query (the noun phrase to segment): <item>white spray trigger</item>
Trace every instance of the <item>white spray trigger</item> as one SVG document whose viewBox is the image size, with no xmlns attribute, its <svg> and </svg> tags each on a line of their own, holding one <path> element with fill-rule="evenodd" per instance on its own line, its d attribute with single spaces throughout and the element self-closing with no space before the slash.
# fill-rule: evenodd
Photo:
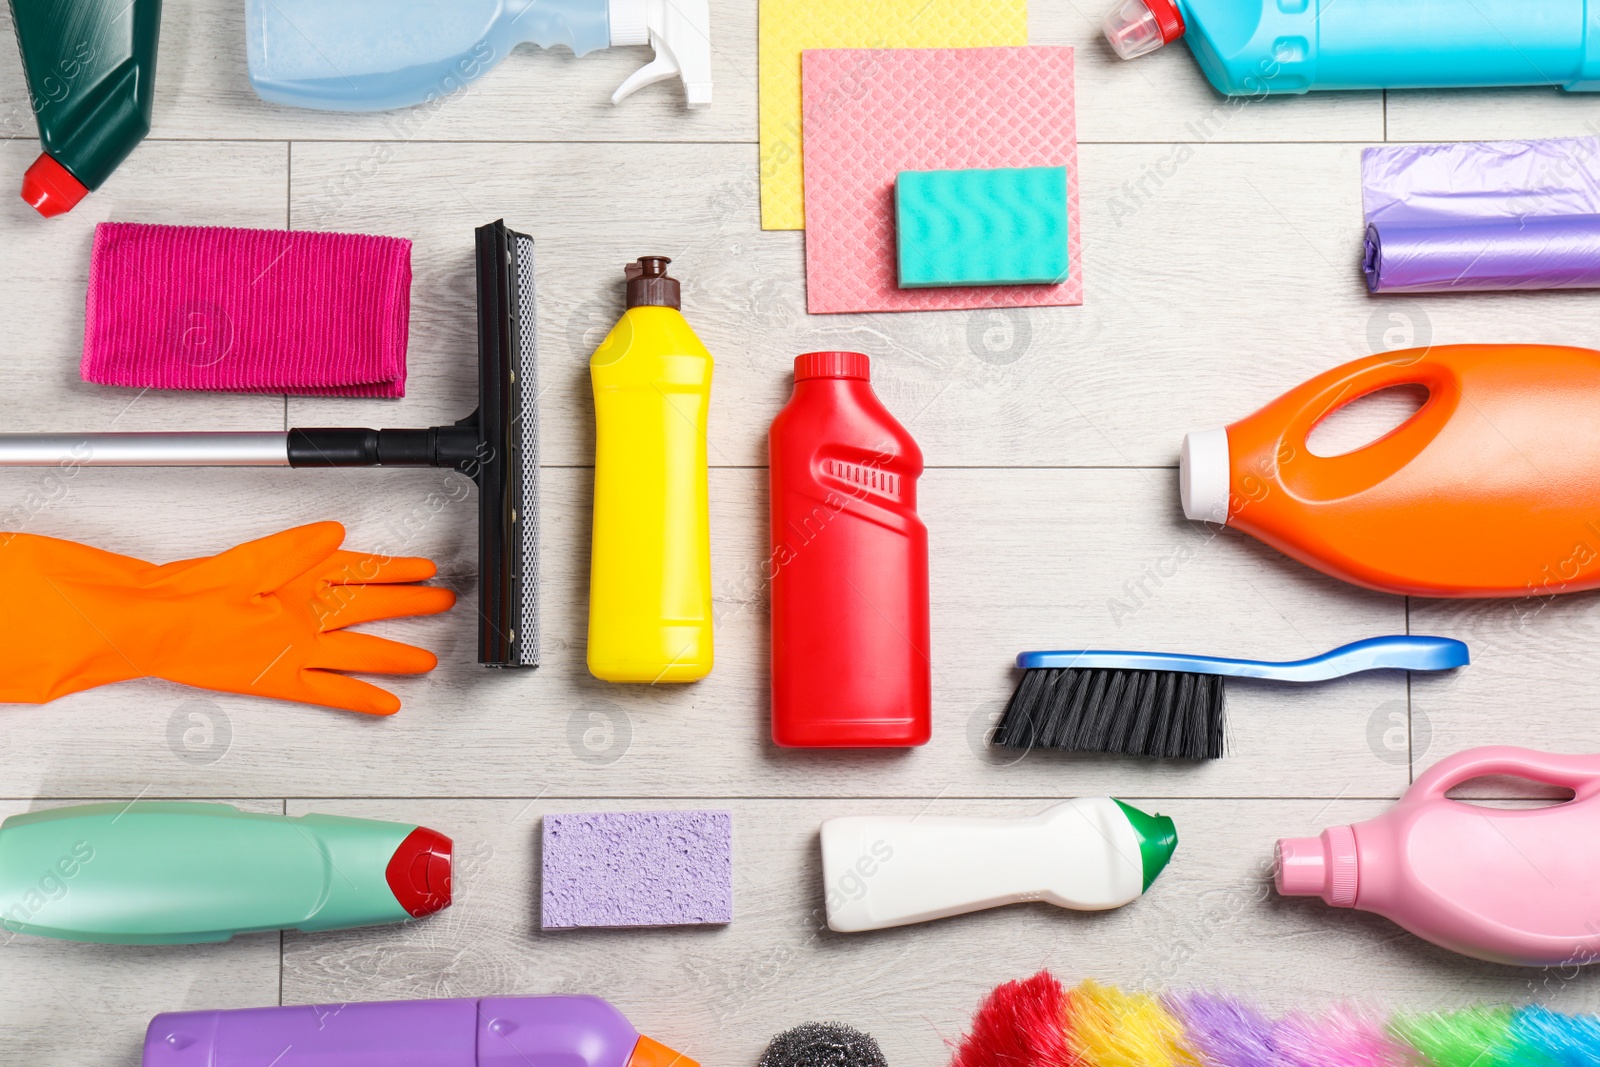
<svg viewBox="0 0 1600 1067">
<path fill-rule="evenodd" d="M 610 98 L 615 105 L 642 87 L 676 77 L 683 81 L 687 106 L 692 108 L 710 106 L 712 91 L 708 0 L 608 0 L 612 46 L 648 44 L 656 52 L 652 61 L 629 76 Z"/>
</svg>

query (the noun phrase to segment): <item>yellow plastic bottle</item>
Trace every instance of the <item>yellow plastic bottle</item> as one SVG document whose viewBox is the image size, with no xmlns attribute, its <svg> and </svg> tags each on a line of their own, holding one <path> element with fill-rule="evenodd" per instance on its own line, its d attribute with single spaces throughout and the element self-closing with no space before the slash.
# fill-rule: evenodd
<svg viewBox="0 0 1600 1067">
<path fill-rule="evenodd" d="M 706 432 L 713 359 L 682 315 L 679 283 L 666 275 L 667 257 L 643 257 L 627 268 L 627 310 L 590 358 L 596 417 L 596 451 L 587 663 L 592 674 L 605 681 L 642 683 L 695 681 L 711 672 L 713 658 Z"/>
</svg>

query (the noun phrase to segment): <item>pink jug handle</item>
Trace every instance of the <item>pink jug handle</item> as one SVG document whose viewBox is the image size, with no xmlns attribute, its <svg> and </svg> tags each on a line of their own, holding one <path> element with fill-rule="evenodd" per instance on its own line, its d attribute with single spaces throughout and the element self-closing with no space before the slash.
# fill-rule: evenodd
<svg viewBox="0 0 1600 1067">
<path fill-rule="evenodd" d="M 1572 789 L 1579 800 L 1600 794 L 1600 754 L 1576 755 L 1550 753 L 1514 746 L 1487 746 L 1459 752 L 1437 763 L 1417 778 L 1405 795 L 1404 802 L 1422 802 L 1443 799 L 1449 790 L 1471 779 L 1492 775 L 1507 775 Z"/>
</svg>

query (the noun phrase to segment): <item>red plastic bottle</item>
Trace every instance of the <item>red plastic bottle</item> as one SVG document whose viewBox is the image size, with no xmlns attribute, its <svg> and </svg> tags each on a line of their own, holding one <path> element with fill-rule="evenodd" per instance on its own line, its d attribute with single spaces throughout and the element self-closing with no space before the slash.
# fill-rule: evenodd
<svg viewBox="0 0 1600 1067">
<path fill-rule="evenodd" d="M 778 745 L 802 747 L 893 747 L 925 744 L 932 733 L 927 531 L 916 512 L 916 482 L 924 467 L 920 448 L 871 391 L 868 357 L 856 352 L 811 352 L 795 358 L 793 397 L 773 422 L 769 436 L 771 524 L 772 695 L 773 737 Z"/>
</svg>

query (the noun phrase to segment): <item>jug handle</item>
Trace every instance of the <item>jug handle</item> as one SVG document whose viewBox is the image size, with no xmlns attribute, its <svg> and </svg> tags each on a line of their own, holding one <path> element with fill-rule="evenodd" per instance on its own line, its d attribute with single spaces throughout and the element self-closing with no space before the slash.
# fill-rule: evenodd
<svg viewBox="0 0 1600 1067">
<path fill-rule="evenodd" d="M 1600 794 L 1600 754 L 1576 755 L 1550 753 L 1513 746 L 1487 746 L 1463 751 L 1442 760 L 1418 777 L 1402 799 L 1406 803 L 1424 802 L 1446 799 L 1445 795 L 1450 789 L 1475 778 L 1491 775 L 1507 775 L 1572 789 L 1578 801 Z"/>
<path fill-rule="evenodd" d="M 1461 390 L 1454 371 L 1436 357 L 1434 349 L 1413 349 L 1373 355 L 1332 369 L 1286 395 L 1278 404 L 1300 393 L 1290 404 L 1296 411 L 1283 430 L 1279 455 L 1284 478 L 1293 480 L 1297 471 L 1310 481 L 1299 488 L 1309 499 L 1336 498 L 1358 492 L 1388 477 L 1411 461 L 1431 442 L 1453 414 Z M 1343 407 L 1383 389 L 1404 385 L 1421 385 L 1430 392 L 1427 401 L 1411 417 L 1377 439 L 1352 451 L 1329 457 L 1316 456 L 1308 450 L 1307 440 L 1318 424 Z"/>
</svg>

